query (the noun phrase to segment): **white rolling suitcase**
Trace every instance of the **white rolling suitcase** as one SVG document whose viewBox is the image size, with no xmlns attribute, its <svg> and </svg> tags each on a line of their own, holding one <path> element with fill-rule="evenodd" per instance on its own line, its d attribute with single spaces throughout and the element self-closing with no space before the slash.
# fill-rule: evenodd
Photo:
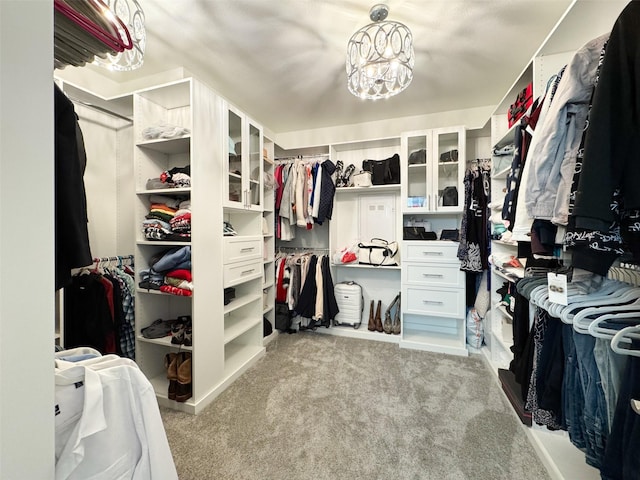
<svg viewBox="0 0 640 480">
<path fill-rule="evenodd" d="M 361 325 L 364 306 L 364 300 L 361 286 L 354 281 L 337 283 L 334 288 L 335 297 L 338 305 L 339 311 L 334 320 L 334 325 L 348 325 L 353 326 L 356 330 Z"/>
</svg>

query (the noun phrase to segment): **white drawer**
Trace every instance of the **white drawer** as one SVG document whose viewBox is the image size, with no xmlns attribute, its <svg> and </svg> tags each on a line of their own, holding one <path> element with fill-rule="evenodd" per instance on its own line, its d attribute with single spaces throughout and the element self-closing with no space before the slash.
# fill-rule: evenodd
<svg viewBox="0 0 640 480">
<path fill-rule="evenodd" d="M 458 264 L 416 263 L 405 263 L 403 269 L 405 282 L 418 285 L 463 288 L 465 284 L 464 272 L 461 271 Z"/>
<path fill-rule="evenodd" d="M 229 264 L 225 264 L 223 268 L 223 281 L 224 287 L 234 286 L 257 278 L 262 278 L 263 274 L 263 269 L 261 260 L 249 260 L 251 261 L 240 262 Z"/>
<path fill-rule="evenodd" d="M 425 261 L 443 263 L 459 263 L 457 257 L 458 243 L 447 241 L 433 241 L 429 242 L 404 242 L 404 262 L 419 261 Z"/>
<path fill-rule="evenodd" d="M 262 237 L 252 236 L 239 236 L 237 237 L 224 237 L 223 250 L 223 263 L 225 264 L 254 259 L 262 259 Z"/>
<path fill-rule="evenodd" d="M 406 287 L 406 313 L 463 318 L 465 310 L 465 295 L 464 290 L 441 290 L 430 288 Z"/>
</svg>

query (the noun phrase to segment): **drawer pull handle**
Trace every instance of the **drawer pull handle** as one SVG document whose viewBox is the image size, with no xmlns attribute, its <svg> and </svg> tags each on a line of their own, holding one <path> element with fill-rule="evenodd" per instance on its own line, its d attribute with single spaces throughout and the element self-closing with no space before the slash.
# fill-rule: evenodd
<svg viewBox="0 0 640 480">
<path fill-rule="evenodd" d="M 424 277 L 435 278 L 443 278 L 443 275 L 441 274 L 434 274 L 424 273 L 422 274 Z"/>
<path fill-rule="evenodd" d="M 443 255 L 443 252 L 437 252 L 423 251 L 423 254 L 426 255 L 439 255 L 439 256 Z"/>
<path fill-rule="evenodd" d="M 255 269 L 249 269 L 251 270 L 246 270 L 242 272 L 241 271 L 241 275 L 247 275 L 255 271 Z"/>
<path fill-rule="evenodd" d="M 242 252 L 250 252 L 254 250 L 256 248 L 254 247 L 246 247 L 239 250 Z"/>
<path fill-rule="evenodd" d="M 423 303 L 428 304 L 438 305 L 442 305 L 445 303 L 441 301 L 439 301 L 423 300 Z"/>
</svg>

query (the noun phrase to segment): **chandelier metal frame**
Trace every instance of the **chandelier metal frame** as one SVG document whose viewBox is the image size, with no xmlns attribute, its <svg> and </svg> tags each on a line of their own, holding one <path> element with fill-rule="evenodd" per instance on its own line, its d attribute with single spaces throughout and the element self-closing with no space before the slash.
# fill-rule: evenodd
<svg viewBox="0 0 640 480">
<path fill-rule="evenodd" d="M 367 25 L 353 34 L 348 43 L 346 65 L 348 90 L 355 96 L 365 99 L 377 99 L 386 98 L 396 95 L 406 89 L 413 79 L 413 69 L 415 60 L 413 45 L 413 38 L 410 30 L 403 23 L 392 21 L 385 21 L 389 10 L 385 4 L 377 4 L 372 7 L 369 13 L 373 23 Z"/>
</svg>

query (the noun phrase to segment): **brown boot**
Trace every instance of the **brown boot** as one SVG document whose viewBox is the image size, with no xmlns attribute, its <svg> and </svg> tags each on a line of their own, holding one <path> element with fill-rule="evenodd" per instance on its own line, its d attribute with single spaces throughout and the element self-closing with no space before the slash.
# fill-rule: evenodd
<svg viewBox="0 0 640 480">
<path fill-rule="evenodd" d="M 377 306 L 375 317 L 375 327 L 376 331 L 381 332 L 383 332 L 383 328 L 381 316 L 381 302 L 379 299 Z"/>
<path fill-rule="evenodd" d="M 165 355 L 165 367 L 167 370 L 167 378 L 169 379 L 168 394 L 168 398 L 172 400 L 176 400 L 176 392 L 178 376 L 178 359 L 179 355 L 175 353 L 170 353 Z"/>
<path fill-rule="evenodd" d="M 368 324 L 368 330 L 370 331 L 374 331 L 376 330 L 376 326 L 374 316 L 374 300 L 371 300 L 370 309 L 369 319 Z"/>
<path fill-rule="evenodd" d="M 397 299 L 396 310 L 394 319 L 392 327 L 392 333 L 396 335 L 400 334 L 401 332 L 401 303 L 400 294 L 399 292 Z"/>
<path fill-rule="evenodd" d="M 178 367 L 177 376 L 176 401 L 180 402 L 184 402 L 192 397 L 192 363 L 191 354 L 187 352 L 184 352 L 178 355 L 183 356 L 183 360 Z"/>
</svg>

